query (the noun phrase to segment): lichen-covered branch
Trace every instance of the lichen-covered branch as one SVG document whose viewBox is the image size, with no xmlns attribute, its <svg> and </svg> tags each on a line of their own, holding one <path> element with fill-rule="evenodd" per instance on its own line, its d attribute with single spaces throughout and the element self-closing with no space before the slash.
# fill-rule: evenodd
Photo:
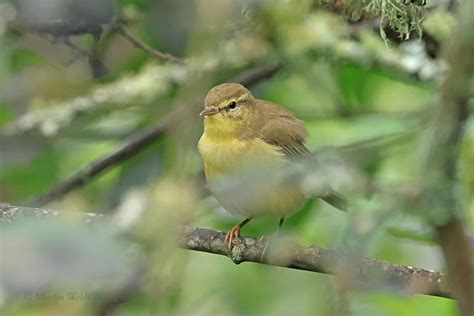
<svg viewBox="0 0 474 316">
<path fill-rule="evenodd" d="M 355 259 L 332 250 L 312 246 L 306 247 L 295 244 L 290 244 L 283 248 L 279 247 L 276 256 L 268 246 L 268 240 L 260 241 L 254 238 L 240 237 L 232 253 L 233 260 L 237 263 L 246 262 L 253 262 L 328 274 L 340 274 L 340 269 L 346 266 L 346 259 Z M 448 287 L 446 277 L 440 273 L 419 268 L 394 264 L 379 260 L 367 258 L 359 258 L 360 262 L 351 262 L 350 265 L 359 267 L 351 271 L 347 271 L 355 281 L 384 283 L 389 288 L 395 288 L 404 292 L 414 294 L 424 294 L 451 298 L 451 293 Z M 187 249 L 227 256 L 228 252 L 224 233 L 202 228 L 186 226 L 180 243 Z"/>
<path fill-rule="evenodd" d="M 8 135 L 25 133 L 31 131 L 38 131 L 43 135 L 49 137 L 56 136 L 64 127 L 68 126 L 82 114 L 102 111 L 106 109 L 119 109 L 128 106 L 134 105 L 134 106 L 146 104 L 158 98 L 166 93 L 177 83 L 181 83 L 193 77 L 190 73 L 194 70 L 183 65 L 169 64 L 158 65 L 156 64 L 149 64 L 143 68 L 141 72 L 132 76 L 126 76 L 114 82 L 101 85 L 86 94 L 70 99 L 57 102 L 49 102 L 48 106 L 35 110 L 30 111 L 4 127 L 2 132 Z"/>
<path fill-rule="evenodd" d="M 235 263 L 252 262 L 301 270 L 337 275 L 344 271 L 348 273 L 354 281 L 376 283 L 386 288 L 395 289 L 404 293 L 433 295 L 448 298 L 452 297 L 451 291 L 448 286 L 446 277 L 441 273 L 415 267 L 399 265 L 379 260 L 368 258 L 355 258 L 336 251 L 312 246 L 307 247 L 292 243 L 286 244 L 282 247 L 273 248 L 269 239 L 259 240 L 247 237 L 237 238 L 232 254 Z M 224 233 L 208 229 L 189 226 L 184 226 L 179 241 L 181 247 L 191 250 L 227 256 L 228 251 Z M 35 219 L 39 220 L 58 217 L 67 213 L 44 209 L 13 206 L 6 204 L 0 204 L 0 224 L 6 224 L 27 219 Z M 80 219 L 88 223 L 100 222 L 106 220 L 106 216 L 88 213 L 76 214 Z M 349 266 L 347 260 L 351 260 Z"/>
<path fill-rule="evenodd" d="M 33 219 L 42 220 L 54 218 L 58 218 L 61 216 L 73 216 L 79 219 L 85 223 L 94 223 L 104 219 L 105 215 L 94 213 L 60 212 L 56 210 L 47 209 L 43 208 L 37 208 L 18 206 L 12 205 L 5 203 L 0 203 L 0 224 L 5 224 L 19 222 L 23 220 L 31 220 Z"/>
<path fill-rule="evenodd" d="M 74 120 L 82 115 L 108 110 L 114 110 L 129 106 L 135 106 L 149 103 L 165 95 L 175 86 L 190 82 L 210 73 L 219 67 L 223 68 L 235 65 L 230 62 L 225 62 L 225 57 L 220 56 L 203 61 L 189 60 L 186 65 L 173 63 L 161 64 L 150 63 L 135 75 L 125 76 L 119 80 L 96 87 L 86 94 L 71 99 L 54 102 L 34 101 L 42 104 L 7 125 L 0 132 L 11 135 L 37 131 L 47 137 L 54 137 L 64 128 L 70 125 Z M 424 80 L 439 79 L 443 74 L 443 68 L 440 62 L 432 60 L 423 54 L 411 55 L 404 54 L 397 50 L 387 50 L 384 45 L 374 46 L 374 42 L 368 42 L 346 39 L 342 41 L 335 41 L 333 46 L 327 48 L 327 55 L 338 60 L 346 60 L 352 62 L 375 67 L 385 67 L 395 69 L 399 71 Z"/>
</svg>

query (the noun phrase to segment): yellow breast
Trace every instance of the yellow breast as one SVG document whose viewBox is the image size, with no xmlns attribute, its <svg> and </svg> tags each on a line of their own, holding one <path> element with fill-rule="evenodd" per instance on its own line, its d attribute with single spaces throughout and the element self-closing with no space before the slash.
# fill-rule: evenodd
<svg viewBox="0 0 474 316">
<path fill-rule="evenodd" d="M 244 170 L 261 164 L 275 167 L 285 165 L 287 161 L 284 156 L 276 147 L 272 146 L 257 138 L 249 140 L 239 140 L 235 138 L 227 138 L 213 137 L 204 133 L 200 139 L 198 146 L 200 152 L 203 159 L 205 171 L 207 176 L 218 176 L 221 174 L 226 175 L 235 172 L 240 172 Z"/>
<path fill-rule="evenodd" d="M 205 132 L 202 136 L 198 145 L 204 164 L 204 169 L 209 186 L 216 198 L 227 211 L 247 217 L 252 216 L 274 215 L 283 216 L 295 210 L 304 203 L 305 198 L 300 189 L 286 184 L 283 178 L 283 171 L 288 162 L 284 154 L 279 151 L 277 147 L 271 145 L 258 138 L 243 140 L 232 137 Z"/>
</svg>

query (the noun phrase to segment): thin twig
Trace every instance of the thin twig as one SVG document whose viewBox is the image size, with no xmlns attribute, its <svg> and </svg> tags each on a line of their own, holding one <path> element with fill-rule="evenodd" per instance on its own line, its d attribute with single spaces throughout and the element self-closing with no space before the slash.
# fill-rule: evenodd
<svg viewBox="0 0 474 316">
<path fill-rule="evenodd" d="M 93 161 L 63 181 L 57 184 L 44 194 L 30 202 L 28 204 L 36 206 L 40 206 L 62 197 L 68 193 L 82 186 L 101 173 L 115 165 L 130 158 L 135 155 L 143 149 L 150 145 L 164 134 L 170 117 L 175 115 L 176 110 L 160 121 L 154 126 L 146 130 L 143 130 L 131 136 L 124 144 L 105 155 Z"/>
<path fill-rule="evenodd" d="M 151 47 L 139 39 L 122 26 L 116 27 L 116 31 L 120 34 L 135 47 L 145 52 L 152 57 L 166 61 L 170 61 L 179 64 L 186 64 L 186 61 L 176 57 L 170 54 L 161 52 Z"/>
</svg>

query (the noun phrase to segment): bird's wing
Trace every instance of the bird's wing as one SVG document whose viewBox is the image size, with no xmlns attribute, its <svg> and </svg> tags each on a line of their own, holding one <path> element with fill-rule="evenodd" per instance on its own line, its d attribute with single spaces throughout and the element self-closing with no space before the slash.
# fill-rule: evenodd
<svg viewBox="0 0 474 316">
<path fill-rule="evenodd" d="M 276 146 L 284 153 L 287 158 L 292 159 L 302 157 L 311 153 L 304 144 L 304 142 L 308 135 L 307 131 L 302 122 L 294 117 L 291 113 L 279 108 L 275 114 L 272 117 L 263 127 L 260 132 L 260 138 L 269 144 Z M 329 187 L 326 193 L 318 195 L 317 197 L 338 209 L 346 212 L 348 208 L 348 202 L 341 194 Z"/>
<path fill-rule="evenodd" d="M 260 131 L 260 138 L 267 143 L 277 147 L 289 158 L 297 158 L 310 153 L 304 144 L 306 138 L 308 134 L 307 131 L 302 122 L 297 119 L 290 113 L 282 109 L 279 109 L 278 113 L 274 113 L 271 118 L 263 127 Z"/>
</svg>

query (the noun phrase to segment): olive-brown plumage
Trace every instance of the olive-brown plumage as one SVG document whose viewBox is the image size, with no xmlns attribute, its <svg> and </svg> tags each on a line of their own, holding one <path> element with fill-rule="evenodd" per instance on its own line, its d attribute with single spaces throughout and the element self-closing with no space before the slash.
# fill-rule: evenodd
<svg viewBox="0 0 474 316">
<path fill-rule="evenodd" d="M 234 83 L 225 83 L 211 89 L 205 99 L 204 109 L 200 115 L 204 117 L 204 132 L 199 141 L 198 147 L 204 163 L 204 171 L 210 188 L 219 203 L 230 213 L 245 217 L 244 221 L 228 232 L 226 236 L 230 251 L 234 237 L 239 236 L 241 227 L 255 217 L 271 215 L 281 218 L 280 227 L 283 222 L 284 217 L 301 208 L 307 198 L 302 189 L 297 184 L 288 182 L 284 174 L 292 160 L 309 153 L 304 143 L 308 135 L 306 128 L 292 113 L 273 103 L 255 98 L 244 86 Z"/>
<path fill-rule="evenodd" d="M 277 146 L 283 152 L 290 157 L 294 157 L 309 152 L 304 145 L 304 141 L 308 135 L 307 131 L 302 122 L 294 117 L 294 115 L 285 109 L 271 102 L 254 98 L 250 92 L 244 86 L 234 83 L 225 83 L 217 86 L 210 90 L 205 100 L 205 109 L 219 109 L 221 114 L 225 120 L 220 121 L 218 120 L 208 125 L 221 125 L 221 132 L 233 132 L 235 137 L 243 140 L 257 137 L 269 144 Z M 235 112 L 230 112 L 224 108 L 232 102 L 236 102 L 239 108 L 234 109 Z M 232 131 L 227 131 L 228 124 L 238 128 Z M 236 124 L 229 124 L 230 119 L 236 121 Z M 208 123 L 205 118 L 205 125 Z"/>
</svg>

